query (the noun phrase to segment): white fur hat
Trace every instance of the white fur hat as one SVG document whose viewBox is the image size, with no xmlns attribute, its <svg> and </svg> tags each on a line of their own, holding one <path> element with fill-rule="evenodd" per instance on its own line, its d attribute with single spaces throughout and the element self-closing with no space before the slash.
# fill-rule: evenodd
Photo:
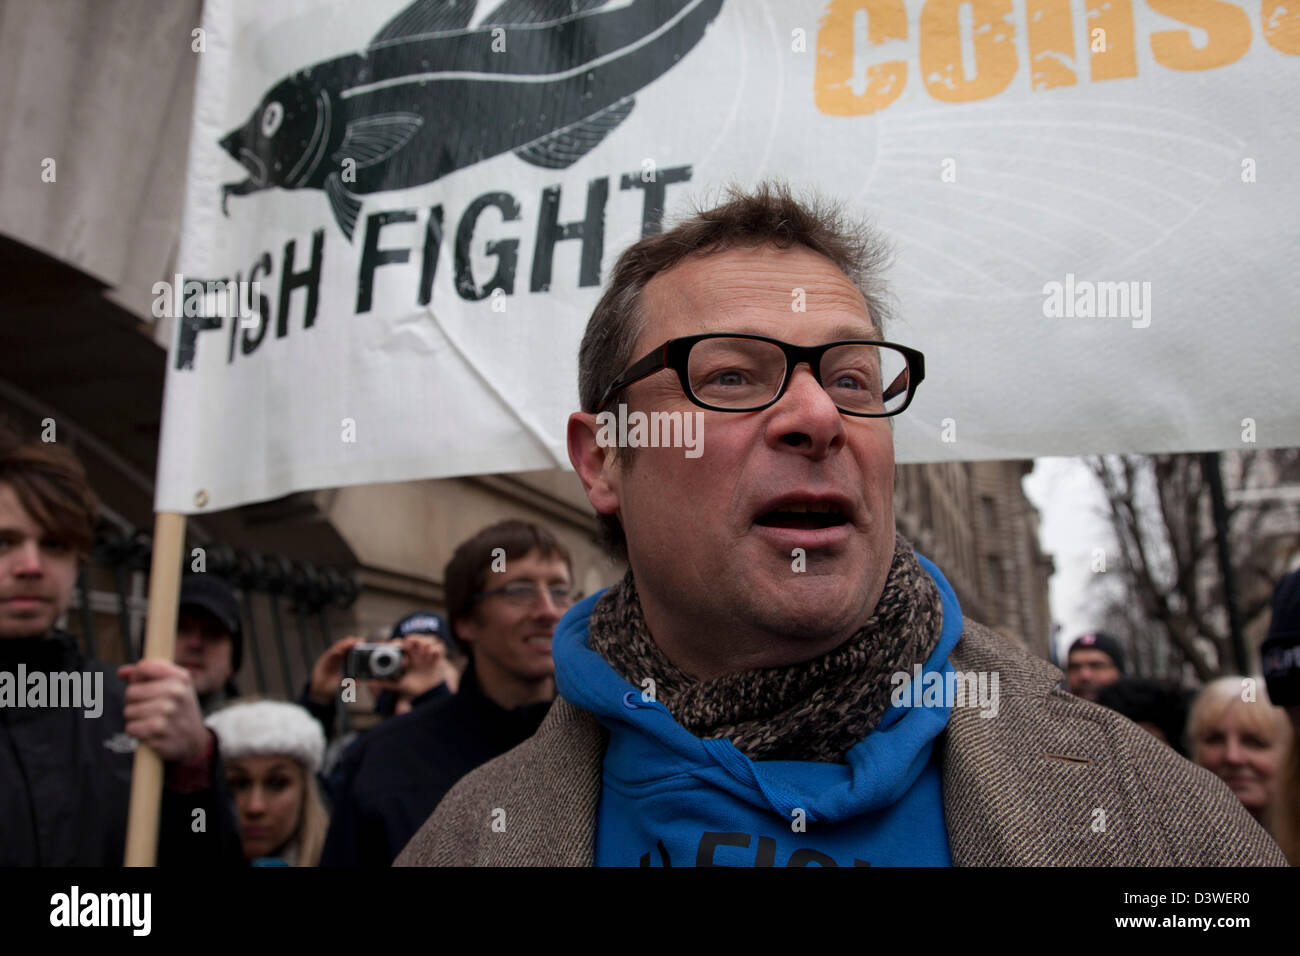
<svg viewBox="0 0 1300 956">
<path fill-rule="evenodd" d="M 303 708 L 295 704 L 273 701 L 235 702 L 212 714 L 205 722 L 218 736 L 220 753 L 224 759 L 235 759 L 248 756 L 284 755 L 294 758 L 312 774 L 317 773 L 321 766 L 325 749 L 324 733 L 319 723 Z"/>
</svg>

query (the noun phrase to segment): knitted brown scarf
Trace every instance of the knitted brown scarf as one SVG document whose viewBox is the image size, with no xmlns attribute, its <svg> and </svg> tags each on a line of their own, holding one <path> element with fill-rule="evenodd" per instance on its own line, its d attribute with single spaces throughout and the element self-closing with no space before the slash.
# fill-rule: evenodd
<svg viewBox="0 0 1300 956">
<path fill-rule="evenodd" d="M 670 662 L 648 632 L 631 571 L 596 603 L 589 621 L 590 644 L 625 679 L 638 688 L 647 676 L 655 680 L 655 696 L 684 728 L 700 738 L 727 738 L 750 759 L 837 762 L 878 724 L 889 703 L 894 672 L 910 672 L 914 663 L 926 660 L 937 644 L 941 625 L 941 602 L 937 587 L 918 562 L 912 547 L 899 535 L 883 593 L 871 619 L 845 642 L 818 658 L 792 666 L 752 670 L 699 681 Z"/>
</svg>

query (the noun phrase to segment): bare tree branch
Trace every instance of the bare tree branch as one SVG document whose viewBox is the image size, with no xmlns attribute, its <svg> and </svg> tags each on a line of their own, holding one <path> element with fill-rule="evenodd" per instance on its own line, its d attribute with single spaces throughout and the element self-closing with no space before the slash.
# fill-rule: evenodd
<svg viewBox="0 0 1300 956">
<path fill-rule="evenodd" d="M 1135 669 L 1165 670 L 1188 663 L 1202 681 L 1210 679 L 1233 660 L 1208 489 L 1198 455 L 1111 455 L 1089 457 L 1086 462 L 1103 495 L 1118 554 L 1115 579 L 1123 584 L 1093 588 L 1089 597 L 1112 628 L 1130 636 Z M 1268 611 L 1272 585 L 1286 569 L 1278 565 L 1283 548 L 1267 544 L 1268 536 L 1290 526 L 1274 519 L 1297 506 L 1269 500 L 1238 499 L 1229 509 L 1229 546 L 1243 622 L 1248 628 Z M 1300 483 L 1300 449 L 1234 452 L 1223 458 L 1226 477 L 1233 488 L 1264 489 L 1275 483 Z"/>
</svg>

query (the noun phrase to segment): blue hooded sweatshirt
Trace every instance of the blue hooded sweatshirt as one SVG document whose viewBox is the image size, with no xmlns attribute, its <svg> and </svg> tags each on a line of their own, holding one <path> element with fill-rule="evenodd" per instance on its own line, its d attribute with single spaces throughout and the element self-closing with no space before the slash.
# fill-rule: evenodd
<svg viewBox="0 0 1300 956">
<path fill-rule="evenodd" d="M 595 858 L 597 866 L 776 866 L 951 865 L 941 794 L 941 779 L 934 741 L 947 725 L 952 703 L 911 707 L 912 692 L 894 692 L 892 705 L 872 732 L 846 753 L 846 763 L 750 760 L 727 739 L 700 739 L 678 724 L 666 708 L 623 679 L 588 643 L 588 619 L 600 592 L 571 608 L 556 629 L 553 650 L 559 694 L 592 714 L 609 730 L 597 820 Z M 950 585 L 932 563 L 918 555 L 921 566 L 934 578 L 943 602 L 940 640 L 922 670 L 947 684 L 949 657 L 962 632 L 962 613 Z"/>
</svg>

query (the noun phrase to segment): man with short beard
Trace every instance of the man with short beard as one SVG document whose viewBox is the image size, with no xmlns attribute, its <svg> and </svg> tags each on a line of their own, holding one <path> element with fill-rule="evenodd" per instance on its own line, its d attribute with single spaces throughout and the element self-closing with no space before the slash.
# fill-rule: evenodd
<svg viewBox="0 0 1300 956">
<path fill-rule="evenodd" d="M 628 572 L 621 583 L 574 606 L 555 631 L 557 701 L 536 736 L 461 780 L 403 852 L 399 865 L 1157 865 L 1286 863 L 1277 848 L 1222 784 L 1117 715 L 1058 690 L 1061 672 L 967 618 L 942 573 L 896 533 L 893 509 L 894 444 L 890 418 L 906 410 L 925 372 L 920 352 L 887 340 L 881 242 L 824 205 L 801 203 L 782 187 L 763 187 L 636 243 L 622 255 L 586 330 L 578 358 L 582 410 L 569 419 L 569 457 Z M 703 454 L 694 458 L 673 447 L 608 448 L 597 416 L 622 404 L 637 412 L 702 415 Z M 975 702 L 946 691 L 957 674 L 987 678 L 998 699 Z"/>
<path fill-rule="evenodd" d="M 161 864 L 202 865 L 242 862 L 234 818 L 225 791 L 213 734 L 204 727 L 189 672 L 169 661 L 147 660 L 110 671 L 98 662 L 84 659 L 73 637 L 55 627 L 70 603 L 79 563 L 90 549 L 96 504 L 79 461 L 55 445 L 22 442 L 0 427 L 0 671 L 7 675 L 87 674 L 102 693 L 94 708 L 61 706 L 58 700 L 34 707 L 0 699 L 0 866 L 119 866 L 123 862 L 129 789 L 136 742 L 145 741 L 167 762 L 157 862 Z"/>
</svg>

